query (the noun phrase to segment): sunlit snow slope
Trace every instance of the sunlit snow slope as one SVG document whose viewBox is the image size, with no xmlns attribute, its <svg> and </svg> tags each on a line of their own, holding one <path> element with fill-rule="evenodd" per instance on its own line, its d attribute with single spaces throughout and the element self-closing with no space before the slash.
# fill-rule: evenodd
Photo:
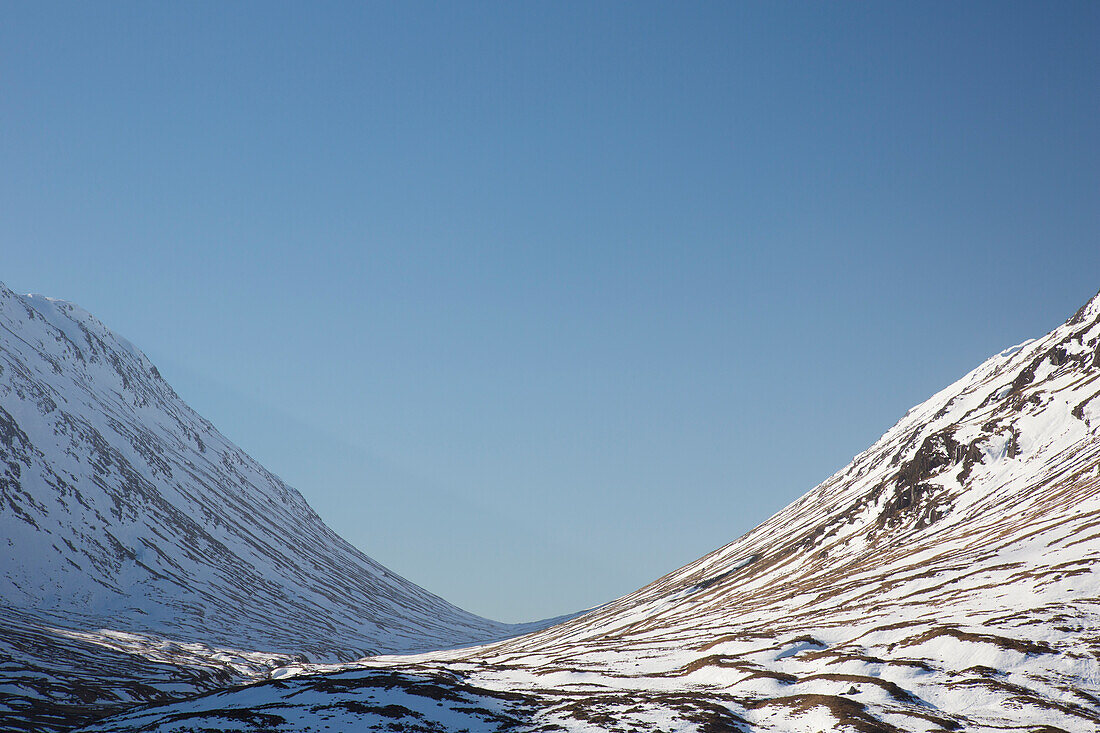
<svg viewBox="0 0 1100 733">
<path fill-rule="evenodd" d="M 0 284 L 0 722 L 29 718 L 46 701 L 63 706 L 163 698 L 164 690 L 210 689 L 288 663 L 296 654 L 314 661 L 352 660 L 369 653 L 423 651 L 504 638 L 527 628 L 496 623 L 463 611 L 390 572 L 345 542 L 323 523 L 298 492 L 259 465 L 187 406 L 140 351 L 73 304 L 38 296 L 18 296 Z M 88 668 L 98 652 L 104 669 Z M 96 679 L 118 683 L 95 689 Z"/>
<path fill-rule="evenodd" d="M 336 669 L 302 666 L 285 669 L 285 678 L 173 705 L 139 710 L 103 723 L 98 731 L 253 730 L 253 724 L 272 731 L 372 730 L 771 731 L 786 733 L 829 731 L 1100 731 L 1100 295 L 1051 334 L 996 355 L 959 381 L 910 411 L 876 443 L 839 472 L 746 536 L 620 600 L 544 631 L 480 648 L 407 657 L 382 657 Z"/>
</svg>

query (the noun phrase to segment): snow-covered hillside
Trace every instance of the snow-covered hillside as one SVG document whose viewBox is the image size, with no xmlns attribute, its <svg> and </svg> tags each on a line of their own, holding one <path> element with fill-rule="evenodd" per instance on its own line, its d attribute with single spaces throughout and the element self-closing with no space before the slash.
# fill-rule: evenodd
<svg viewBox="0 0 1100 733">
<path fill-rule="evenodd" d="M 476 648 L 402 657 L 380 657 L 337 667 L 290 665 L 270 681 L 166 706 L 138 709 L 91 727 L 96 731 L 270 730 L 275 731 L 369 730 L 772 731 L 783 733 L 830 731 L 1100 731 L 1100 300 L 1099 295 L 1053 333 L 997 355 L 907 414 L 874 445 L 809 493 L 737 541 L 609 605 L 540 632 Z"/>
<path fill-rule="evenodd" d="M 262 675 L 293 660 L 348 661 L 371 653 L 424 651 L 504 638 L 532 627 L 499 624 L 462 611 L 380 566 L 331 531 L 296 491 L 250 458 L 187 406 L 141 352 L 76 305 L 44 297 L 17 295 L 0 284 L 0 689 L 0 716 L 24 717 L 43 700 L 62 705 L 164 698 L 165 687 L 127 687 L 124 659 L 142 668 L 133 679 L 152 679 L 147 665 L 162 664 L 165 680 L 193 679 L 193 690 Z M 120 680 L 109 689 L 91 690 L 95 671 L 82 666 L 90 645 L 112 660 L 102 678 Z M 81 676 L 80 691 L 61 679 Z"/>
</svg>

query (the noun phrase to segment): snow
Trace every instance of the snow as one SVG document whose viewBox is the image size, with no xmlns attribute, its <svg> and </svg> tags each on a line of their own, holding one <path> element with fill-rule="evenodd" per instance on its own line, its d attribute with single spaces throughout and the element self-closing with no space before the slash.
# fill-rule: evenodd
<svg viewBox="0 0 1100 733">
<path fill-rule="evenodd" d="M 1100 368 L 1093 364 L 1100 332 L 1099 297 L 1077 317 L 1044 337 L 1004 350 L 915 408 L 851 463 L 747 535 L 625 597 L 522 636 L 465 648 L 382 655 L 332 664 L 253 656 L 246 646 L 152 646 L 141 633 L 90 632 L 85 641 L 177 662 L 184 658 L 268 667 L 269 681 L 171 703 L 126 711 L 87 726 L 86 731 L 269 730 L 275 731 L 448 730 L 685 731 L 732 730 L 813 733 L 826 730 L 978 731 L 1030 730 L 1044 725 L 1071 732 L 1100 730 L 1100 440 L 1098 433 Z M 949 456 L 935 452 L 945 436 L 955 442 Z M 247 482 L 237 482 L 234 496 L 247 496 Z"/>
<path fill-rule="evenodd" d="M 189 668 L 225 673 L 233 681 L 257 680 L 301 657 L 316 661 L 349 661 L 371 653 L 453 648 L 514 636 L 547 624 L 505 625 L 465 612 L 385 569 L 348 544 L 323 524 L 298 492 L 250 458 L 183 402 L 138 349 L 74 304 L 38 295 L 19 296 L 0 284 L 0 548 L 0 600 L 13 617 L 2 620 L 9 635 L 39 639 L 19 652 L 9 674 L 19 677 L 18 666 L 75 672 L 46 653 L 52 644 L 67 652 L 91 645 L 135 658 L 135 670 L 150 661 L 177 667 L 186 682 Z"/>
</svg>

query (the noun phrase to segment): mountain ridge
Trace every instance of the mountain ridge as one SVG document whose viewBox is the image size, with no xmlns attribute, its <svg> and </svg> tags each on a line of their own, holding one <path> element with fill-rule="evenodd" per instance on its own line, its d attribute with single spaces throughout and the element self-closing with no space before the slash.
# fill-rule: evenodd
<svg viewBox="0 0 1100 733">
<path fill-rule="evenodd" d="M 540 624 L 501 624 L 464 611 L 384 568 L 330 530 L 299 493 L 234 445 L 181 399 L 142 352 L 76 304 L 37 295 L 19 296 L 0 284 L 0 531 L 6 551 L 0 557 L 0 624 L 14 647 L 23 638 L 37 641 L 0 653 L 16 670 L 21 662 L 50 669 L 51 660 L 90 642 L 140 659 L 160 659 L 188 676 L 194 663 L 238 680 L 261 676 L 290 660 L 347 661 L 372 653 L 425 650 L 459 646 L 515 635 Z"/>
<path fill-rule="evenodd" d="M 813 733 L 829 730 L 875 733 L 965 731 L 1091 732 L 1100 729 L 1100 292 L 1049 334 L 1002 351 L 912 409 L 848 465 L 742 537 L 614 602 L 538 632 L 474 648 L 406 656 L 381 656 L 341 665 L 291 665 L 276 673 L 281 684 L 265 683 L 183 704 L 133 711 L 88 729 L 100 733 L 133 730 L 166 733 L 205 723 L 230 731 L 250 730 L 240 719 L 262 710 L 266 729 L 278 731 L 369 730 L 454 730 L 453 715 L 479 707 L 483 712 L 460 722 L 472 730 L 662 731 Z M 436 699 L 453 700 L 439 712 Z"/>
<path fill-rule="evenodd" d="M 0 623 L 18 631 L 9 645 L 54 645 L 52 654 L 86 661 L 105 649 L 105 682 L 81 667 L 48 670 L 66 691 L 101 685 L 98 703 L 67 714 L 55 706 L 44 719 L 54 731 L 80 726 L 88 733 L 219 731 L 550 731 L 661 731 L 812 733 L 829 730 L 875 733 L 965 731 L 1092 732 L 1100 724 L 1100 292 L 1046 336 L 1001 351 L 912 409 L 853 461 L 745 535 L 625 596 L 573 617 L 511 630 L 529 632 L 472 646 L 357 658 L 356 648 L 335 663 L 320 664 L 301 655 L 256 651 L 257 646 L 217 647 L 116 630 L 45 629 L 0 613 Z M 42 438 L 0 428 L 0 449 L 10 468 L 13 448 Z M 49 391 L 35 391 L 25 384 L 19 403 L 40 413 Z M 111 460 L 149 460 L 132 444 L 106 453 Z M 108 399 L 144 409 L 125 388 Z M 121 386 L 129 372 L 106 360 Z M 39 371 L 64 366 L 54 354 Z M 136 690 L 137 673 L 155 682 Z M 0 378 L 11 380 L 9 359 Z"/>
</svg>

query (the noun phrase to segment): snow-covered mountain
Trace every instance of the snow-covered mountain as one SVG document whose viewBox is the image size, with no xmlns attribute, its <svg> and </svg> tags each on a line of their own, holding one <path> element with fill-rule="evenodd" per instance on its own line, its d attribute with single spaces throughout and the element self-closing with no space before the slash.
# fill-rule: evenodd
<svg viewBox="0 0 1100 733">
<path fill-rule="evenodd" d="M 278 679 L 165 706 L 137 709 L 90 728 L 97 731 L 323 731 L 569 730 L 574 731 L 969 731 L 1096 732 L 1100 722 L 1100 294 L 1049 335 L 1004 351 L 911 411 L 848 466 L 742 538 L 602 608 L 530 635 L 475 648 L 401 657 L 380 657 L 335 667 L 292 665 L 274 674 Z"/>
<path fill-rule="evenodd" d="M 61 705 L 164 698 L 167 693 L 208 688 L 259 675 L 294 660 L 347 661 L 372 653 L 424 651 L 504 638 L 534 628 L 496 623 L 463 611 L 389 571 L 354 548 L 326 526 L 299 493 L 254 461 L 184 403 L 140 351 L 76 305 L 35 295 L 21 296 L 0 285 L 0 712 L 24 718 L 44 700 Z M 99 649 L 105 668 L 102 679 L 118 679 L 117 686 L 90 691 L 96 672 L 85 665 L 90 649 Z M 159 677 L 166 684 L 127 687 L 133 681 Z M 140 668 L 127 673 L 125 659 Z"/>
</svg>

